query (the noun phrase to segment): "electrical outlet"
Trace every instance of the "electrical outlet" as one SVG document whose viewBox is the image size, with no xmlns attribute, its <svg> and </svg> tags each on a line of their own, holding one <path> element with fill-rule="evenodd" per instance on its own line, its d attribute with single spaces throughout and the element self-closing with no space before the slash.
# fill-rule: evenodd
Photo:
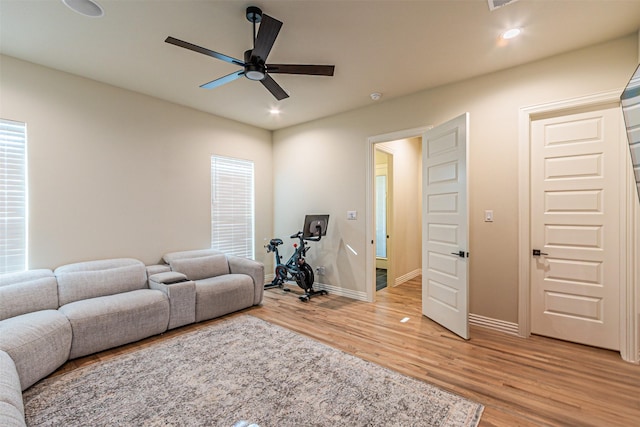
<svg viewBox="0 0 640 427">
<path fill-rule="evenodd" d="M 324 266 L 320 266 L 316 268 L 316 273 L 319 275 L 325 275 L 326 271 L 325 267 Z"/>
</svg>

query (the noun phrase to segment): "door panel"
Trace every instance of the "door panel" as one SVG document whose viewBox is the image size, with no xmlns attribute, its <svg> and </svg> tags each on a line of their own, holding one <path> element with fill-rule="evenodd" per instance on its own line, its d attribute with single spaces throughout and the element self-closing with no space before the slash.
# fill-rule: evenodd
<svg viewBox="0 0 640 427">
<path fill-rule="evenodd" d="M 466 166 L 468 113 L 428 131 L 423 136 L 423 201 L 422 304 L 423 314 L 464 338 L 468 340 L 468 260 L 466 256 L 468 249 L 467 184 Z M 457 255 L 461 250 L 464 257 Z"/>
<path fill-rule="evenodd" d="M 615 350 L 619 349 L 619 310 L 620 241 L 619 230 L 620 208 L 619 178 L 620 108 L 613 107 L 600 110 L 534 120 L 531 125 L 531 240 L 533 248 L 541 250 L 542 256 L 532 256 L 531 299 L 532 333 Z"/>
</svg>

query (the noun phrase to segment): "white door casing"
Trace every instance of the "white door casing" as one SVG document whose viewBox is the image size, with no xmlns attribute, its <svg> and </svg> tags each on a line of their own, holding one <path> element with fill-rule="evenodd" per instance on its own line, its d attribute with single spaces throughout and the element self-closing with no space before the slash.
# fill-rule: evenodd
<svg viewBox="0 0 640 427">
<path fill-rule="evenodd" d="M 427 131 L 423 134 L 422 151 L 423 160 L 422 279 L 422 310 L 423 314 L 465 339 L 469 339 L 468 316 L 468 259 L 468 243 L 467 157 L 469 113 L 465 114 Z"/>
<path fill-rule="evenodd" d="M 619 103 L 622 88 L 581 97 L 525 107 L 519 110 L 519 146 L 518 203 L 519 207 L 518 244 L 518 289 L 518 334 L 523 337 L 528 337 L 531 332 L 531 315 L 530 298 L 532 254 L 530 216 L 531 123 L 535 120 L 580 111 L 587 111 Z M 624 361 L 640 363 L 640 307 L 635 296 L 640 293 L 640 259 L 637 255 L 640 247 L 640 215 L 637 200 L 633 204 L 633 198 L 622 197 L 620 224 L 621 248 L 620 303 L 619 307 L 620 325 L 620 353 Z M 632 172 L 628 162 L 624 162 L 617 167 L 627 188 L 627 196 L 636 192 L 631 177 Z M 620 146 L 628 157 L 628 148 L 626 142 Z"/>
<path fill-rule="evenodd" d="M 367 284 L 366 291 L 366 301 L 371 302 L 375 301 L 376 289 L 376 275 L 375 264 L 376 260 L 375 247 L 375 217 L 374 213 L 375 209 L 375 156 L 376 144 L 417 137 L 421 137 L 432 126 L 425 126 L 417 128 L 409 129 L 368 137 L 368 143 L 367 176 L 366 187 L 366 205 L 368 208 L 366 214 L 367 243 L 366 248 L 366 265 L 365 280 Z M 393 242 L 390 240 L 388 249 L 393 252 Z M 389 270 L 391 278 L 395 277 L 394 272 Z M 393 262 L 390 267 L 393 271 Z"/>
<path fill-rule="evenodd" d="M 531 256 L 531 332 L 537 334 L 619 351 L 620 259 L 620 149 L 620 109 L 615 105 L 603 109 L 538 119 L 531 122 L 531 246 L 543 254 Z"/>
</svg>

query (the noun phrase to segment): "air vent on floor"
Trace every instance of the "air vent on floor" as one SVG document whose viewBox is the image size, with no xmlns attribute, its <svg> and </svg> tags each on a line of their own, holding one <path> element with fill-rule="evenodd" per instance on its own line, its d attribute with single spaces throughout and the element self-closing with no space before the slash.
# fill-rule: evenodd
<svg viewBox="0 0 640 427">
<path fill-rule="evenodd" d="M 512 3 L 516 2 L 518 0 L 487 0 L 490 11 L 497 9 Z"/>
</svg>

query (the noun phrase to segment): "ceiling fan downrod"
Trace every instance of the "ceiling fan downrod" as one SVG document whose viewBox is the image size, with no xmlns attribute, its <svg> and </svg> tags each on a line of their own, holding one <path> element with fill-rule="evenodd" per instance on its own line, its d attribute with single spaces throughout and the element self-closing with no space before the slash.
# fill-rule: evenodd
<svg viewBox="0 0 640 427">
<path fill-rule="evenodd" d="M 255 50 L 256 32 L 256 24 L 261 22 L 262 18 L 262 10 L 255 6 L 248 6 L 246 12 L 246 16 L 247 20 L 253 24 L 253 47 Z"/>
</svg>

